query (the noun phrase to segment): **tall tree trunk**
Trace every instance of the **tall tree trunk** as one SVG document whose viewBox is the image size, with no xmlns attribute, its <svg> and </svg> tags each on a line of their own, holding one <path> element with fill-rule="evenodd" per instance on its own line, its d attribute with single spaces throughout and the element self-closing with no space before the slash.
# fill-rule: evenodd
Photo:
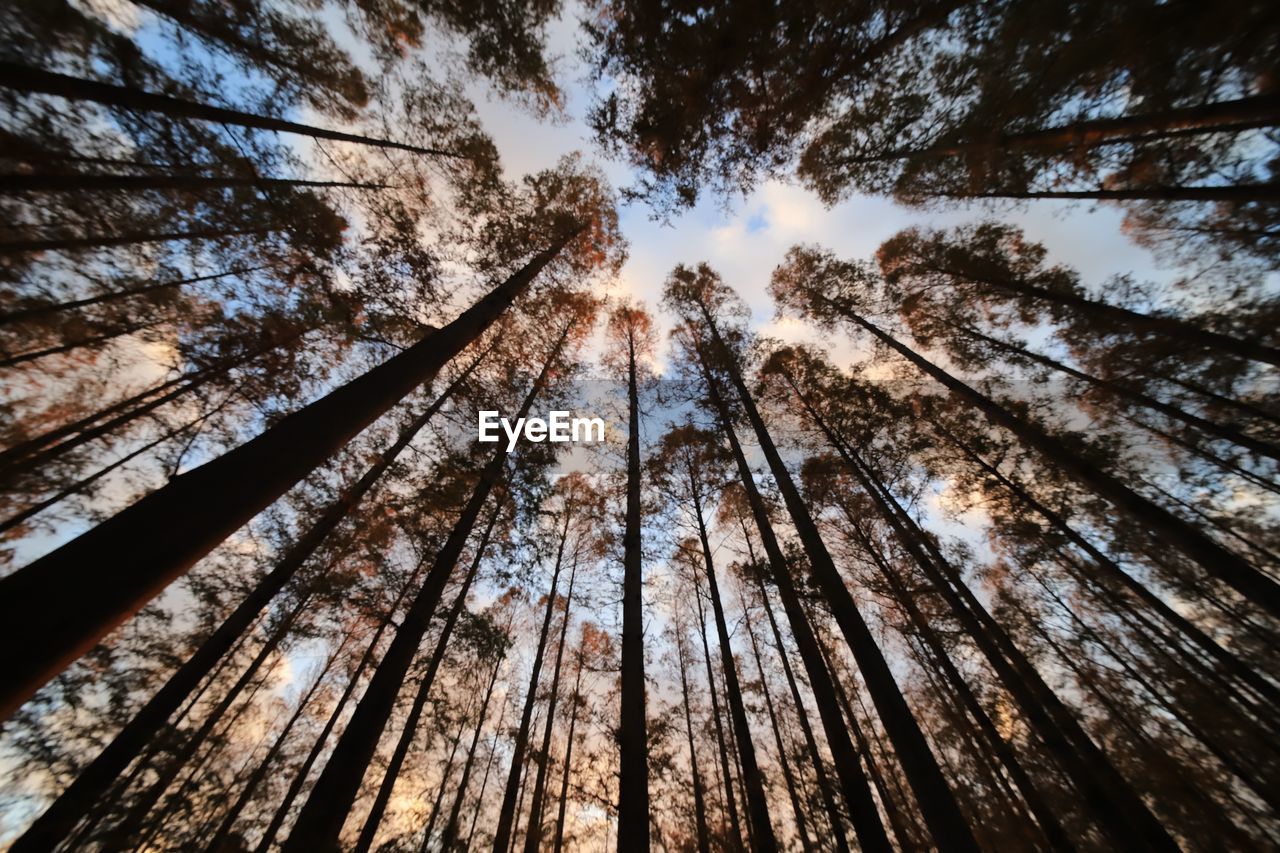
<svg viewBox="0 0 1280 853">
<path fill-rule="evenodd" d="M 506 658 L 505 649 L 496 659 L 479 713 L 472 738 L 449 816 L 442 834 L 441 853 L 452 853 L 457 843 L 458 821 L 467 790 L 478 746 L 501 667 Z"/>
<path fill-rule="evenodd" d="M 1002 352 L 1014 355 L 1080 380 L 1145 408 L 1150 409 L 1189 426 L 1209 436 L 1231 442 L 1261 456 L 1280 461 L 1280 448 L 1245 433 L 1229 424 L 1217 423 L 1128 387 L 1122 383 L 1099 378 L 1049 357 L 985 334 L 975 329 L 953 325 L 960 333 L 985 343 Z"/>
<path fill-rule="evenodd" d="M 618 843 L 619 853 L 646 853 L 649 848 L 649 824 L 648 755 L 642 597 L 642 526 L 640 496 L 640 437 L 636 342 L 633 334 L 628 341 L 628 415 L 627 480 L 623 557 L 624 571 L 623 585 L 619 743 L 620 756 L 619 760 Z"/>
<path fill-rule="evenodd" d="M 443 769 L 437 789 L 436 796 L 429 814 L 429 818 L 423 830 L 423 837 L 419 848 L 422 853 L 426 853 L 439 815 L 447 783 L 451 777 L 455 757 L 464 733 L 466 720 L 464 715 L 463 719 L 459 721 L 458 729 L 452 741 L 450 752 Z"/>
<path fill-rule="evenodd" d="M 1275 616 L 1280 616 L 1280 585 L 1202 533 L 1137 493 L 1118 479 L 1072 451 L 1038 426 L 1015 415 L 993 400 L 952 376 L 854 312 L 842 309 L 845 316 L 944 386 L 958 398 L 977 408 L 992 424 L 1008 430 L 1032 448 L 1041 453 L 1066 473 L 1107 500 L 1202 567 L 1208 575 L 1218 579 Z"/>
<path fill-rule="evenodd" d="M 436 646 L 425 670 L 374 799 L 353 850 L 360 853 L 370 850 L 399 776 L 401 768 L 416 737 L 418 725 L 439 668 L 444 659 L 453 630 L 465 607 L 468 595 L 484 557 L 492 532 L 501 513 L 501 504 L 493 509 L 476 547 L 473 559 L 440 631 Z"/>
<path fill-rule="evenodd" d="M 746 802 L 754 848 L 763 851 L 777 851 L 777 842 L 771 826 L 768 803 L 765 793 L 743 700 L 717 580 L 711 548 L 706 528 L 697 477 L 690 462 L 689 472 L 693 498 L 693 506 L 718 640 L 729 708 L 742 766 L 742 784 L 746 791 Z"/>
<path fill-rule="evenodd" d="M 974 154 L 991 155 L 1011 150 L 1045 154 L 1074 152 L 1081 149 L 1116 143 L 1139 143 L 1187 135 L 1243 130 L 1280 124 L 1280 95 L 1264 94 L 1202 105 L 1108 118 L 1082 120 L 1071 124 L 1010 133 L 993 132 L 970 141 L 938 143 L 921 148 L 893 150 L 870 156 L 844 158 L 838 161 L 839 166 L 904 159 L 926 159 Z"/>
<path fill-rule="evenodd" d="M 523 850 L 527 853 L 537 853 L 542 843 L 542 815 L 548 765 L 550 761 L 551 738 L 554 728 L 556 707 L 558 703 L 560 676 L 578 565 L 578 558 L 575 554 L 564 604 L 564 613 L 553 668 L 552 678 L 548 698 L 541 749 L 536 760 L 537 768 Z"/>
<path fill-rule="evenodd" d="M 432 379 L 443 365 L 483 333 L 580 229 L 559 239 L 443 329 L 429 333 L 422 341 L 312 404 L 284 418 L 256 438 L 202 466 L 173 479 L 169 484 L 28 566 L 0 580 L 0 720 L 5 719 L 35 691 L 137 611 L 195 563 L 419 385 Z M 104 562 L 127 568 L 109 573 L 99 571 Z"/>
<path fill-rule="evenodd" d="M 483 806 L 484 798 L 497 750 L 497 743 L 505 721 L 508 703 L 506 697 L 504 697 L 493 739 L 488 756 L 480 790 L 477 795 L 475 809 L 473 810 L 466 841 L 463 847 L 464 851 L 473 849 L 472 843 L 474 839 L 479 816 Z"/>
<path fill-rule="evenodd" d="M 87 100 L 122 109 L 145 112 L 156 112 L 176 118 L 188 118 L 222 124 L 303 135 L 314 138 L 357 143 L 368 146 L 404 150 L 424 155 L 454 157 L 466 156 L 443 150 L 418 147 L 396 142 L 320 128 L 148 92 L 132 87 L 119 86 L 45 71 L 10 62 L 0 62 L 0 86 L 27 93 L 53 95 L 73 100 Z"/>
<path fill-rule="evenodd" d="M 324 665 L 312 684 L 299 699 L 296 707 L 266 753 L 245 783 L 238 798 L 223 818 L 205 849 L 207 853 L 218 853 L 227 841 L 234 826 L 243 810 L 249 803 L 272 766 L 276 758 L 286 745 L 296 723 L 300 720 L 324 682 L 329 672 L 350 641 L 354 632 L 349 631 L 343 641 L 327 658 Z"/>
<path fill-rule="evenodd" d="M 784 555 L 774 532 L 767 508 L 756 484 L 733 425 L 730 411 L 709 368 L 703 363 L 701 367 L 708 386 L 708 392 L 722 429 L 728 440 L 781 600 L 813 693 L 855 832 L 864 850 L 886 853 L 892 850 L 865 776 L 862 771 L 847 728 L 840 714 L 830 674 L 822 662 L 816 639 L 802 607 Z"/>
<path fill-rule="evenodd" d="M 11 848 L 16 853 L 48 849 L 57 844 L 105 791 L 265 609 L 273 598 L 287 585 L 332 532 L 373 487 L 434 414 L 447 402 L 488 352 L 487 348 L 416 418 L 402 430 L 396 440 L 355 484 L 345 490 L 324 510 L 304 535 L 290 547 L 273 569 L 159 689 L 118 734 Z"/>
<path fill-rule="evenodd" d="M 814 849 L 808 830 L 805 812 L 787 754 L 787 748 L 780 729 L 774 704 L 769 688 L 758 641 L 749 617 L 744 622 L 750 641 L 767 713 L 779 758 L 779 764 L 783 774 L 793 812 L 797 832 L 803 850 L 808 853 Z"/>
<path fill-rule="evenodd" d="M 771 437 L 736 364 L 729 360 L 730 353 L 705 305 L 701 306 L 703 318 L 719 352 L 725 354 L 727 371 L 791 517 L 817 581 L 854 656 L 882 722 L 914 792 L 935 843 L 945 851 L 977 850 L 977 845 L 930 748 L 897 685 L 885 659 L 839 573 L 800 494 Z"/>
<path fill-rule="evenodd" d="M 511 762 L 493 845 L 494 853 L 505 853 L 514 841 L 513 831 L 520 799 L 521 775 L 524 769 L 526 752 L 546 644 L 558 594 L 558 581 L 563 566 L 565 549 L 571 520 L 571 511 L 566 507 L 546 608 L 531 669 L 529 684 L 520 723 L 513 746 Z"/>
<path fill-rule="evenodd" d="M 688 666 L 682 633 L 677 629 L 676 640 L 686 733 L 689 750 L 690 769 L 693 792 L 698 853 L 710 853 L 710 839 L 706 815 L 706 806 L 702 778 L 698 763 L 692 721 L 687 674 Z M 557 847 L 556 853 L 561 853 Z"/>
<path fill-rule="evenodd" d="M 366 183 L 251 177 L 176 175 L 128 175 L 65 173 L 60 174 L 39 173 L 0 175 L 0 194 L 60 192 L 177 190 L 194 192 L 207 189 L 236 188 L 338 188 L 385 189 L 387 185 Z"/>
<path fill-rule="evenodd" d="M 1177 201 L 1242 203 L 1259 202 L 1272 202 L 1280 200 L 1280 183 L 1264 183 L 1217 186 L 1151 186 L 1122 189 L 1103 189 L 1076 191 L 1039 191 L 997 190 L 990 192 L 980 192 L 940 193 L 945 198 L 989 198 L 1034 199 Z"/>
<path fill-rule="evenodd" d="M 265 266 L 259 266 L 236 268 L 217 273 L 164 282 L 160 282 L 63 302 L 23 308 L 4 314 L 0 314 L 0 327 L 42 318 L 55 314 L 165 290 L 175 289 L 188 285 L 235 275 L 242 275 L 262 270 Z"/>
<path fill-rule="evenodd" d="M 374 659 L 383 636 L 406 597 L 415 586 L 422 571 L 427 566 L 425 556 L 384 614 L 379 623 L 327 720 L 274 812 L 253 853 L 267 853 L 313 766 L 318 759 L 327 741 L 359 684 L 364 672 Z"/>
<path fill-rule="evenodd" d="M 261 235 L 271 233 L 274 229 L 263 227 L 242 228 L 228 227 L 198 227 L 183 231 L 157 232 L 128 232 L 110 235 L 70 236 L 46 237 L 0 242 L 0 256 L 28 253 L 55 251 L 69 251 L 175 241 L 215 240 L 239 236 Z"/>
<path fill-rule="evenodd" d="M 730 846 L 734 848 L 741 847 L 742 833 L 733 785 L 733 777 L 728 756 L 727 742 L 724 731 L 712 660 L 706 636 L 705 614 L 701 602 L 701 593 L 695 589 L 695 599 L 697 603 L 699 620 L 699 637 L 701 641 L 708 682 L 708 691 L 711 703 L 712 719 L 716 736 L 724 794 L 726 811 L 729 822 Z"/>
<path fill-rule="evenodd" d="M 160 321 L 145 321 L 125 325 L 113 330 L 94 336 L 37 350 L 33 350 L 9 356 L 0 359 L 0 369 L 8 369 L 29 362 L 56 355 L 61 355 L 82 349 L 95 348 L 117 339 L 153 328 L 159 325 Z"/>
<path fill-rule="evenodd" d="M 1243 339 L 1205 329 L 1180 318 L 1160 315 L 1146 314 L 1092 299 L 1078 293 L 1047 288 L 1019 280 L 972 274 L 961 269 L 944 266 L 931 266 L 929 270 L 1019 296 L 1024 296 L 1073 308 L 1090 317 L 1140 331 L 1157 333 L 1190 346 L 1232 354 L 1244 359 L 1258 361 L 1280 366 L 1280 350 L 1255 341 Z M 829 299 L 827 303 L 846 314 L 845 309 Z"/>
</svg>

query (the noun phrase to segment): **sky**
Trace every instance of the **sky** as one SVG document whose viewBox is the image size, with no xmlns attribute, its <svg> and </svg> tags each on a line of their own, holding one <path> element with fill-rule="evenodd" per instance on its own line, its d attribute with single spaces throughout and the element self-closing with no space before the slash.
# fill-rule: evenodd
<svg viewBox="0 0 1280 853">
<path fill-rule="evenodd" d="M 787 250 L 798 243 L 818 244 L 846 258 L 870 258 L 883 241 L 909 226 L 949 227 L 990 217 L 1019 225 L 1031 238 L 1048 246 L 1051 260 L 1078 268 L 1086 284 L 1096 284 L 1117 273 L 1130 273 L 1141 279 L 1168 280 L 1171 273 L 1158 267 L 1154 256 L 1121 233 L 1122 213 L 1118 208 L 1049 200 L 1015 206 L 1003 201 L 959 204 L 940 212 L 909 208 L 882 197 L 857 196 L 830 208 L 798 183 L 773 180 L 758 187 L 748 197 L 727 200 L 704 196 L 696 207 L 665 222 L 654 221 L 651 210 L 640 201 L 620 208 L 620 226 L 631 247 L 616 290 L 658 310 L 663 281 L 675 264 L 708 262 L 752 309 L 756 331 L 792 343 L 810 334 L 795 320 L 777 320 L 767 289 L 772 270 L 781 263 Z M 526 110 L 490 93 L 481 82 L 469 89 L 485 130 L 493 137 L 509 180 L 553 165 L 562 155 L 577 150 L 604 171 L 616 189 L 631 184 L 634 175 L 628 163 L 609 159 L 596 146 L 585 120 L 593 100 L 586 66 L 579 57 L 577 13 L 572 6 L 549 30 L 549 44 L 566 97 L 563 117 L 555 123 L 539 119 Z M 847 340 L 840 340 L 831 350 L 837 361 L 846 365 L 856 352 Z"/>
</svg>

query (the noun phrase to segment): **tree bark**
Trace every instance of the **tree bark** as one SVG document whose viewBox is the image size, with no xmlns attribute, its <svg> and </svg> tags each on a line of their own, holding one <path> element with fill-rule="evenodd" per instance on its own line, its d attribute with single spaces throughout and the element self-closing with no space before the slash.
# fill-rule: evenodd
<svg viewBox="0 0 1280 853">
<path fill-rule="evenodd" d="M 224 539 L 295 484 L 416 387 L 431 380 L 446 362 L 479 337 L 576 234 L 563 236 L 448 325 L 376 368 L 276 423 L 260 436 L 204 465 L 173 479 L 170 483 L 60 548 L 0 581 L 0 720 L 4 719 L 50 679 L 142 607 Z M 99 570 L 104 562 L 127 568 L 108 573 Z"/>
<path fill-rule="evenodd" d="M 640 441 L 638 387 L 635 342 L 633 335 L 628 341 L 628 415 L 627 482 L 624 538 L 623 618 L 621 652 L 621 682 L 620 686 L 618 844 L 619 853 L 647 853 L 649 846 L 649 825 L 648 756 L 642 598 L 643 582 L 640 489 Z"/>
<path fill-rule="evenodd" d="M 680 674 L 681 692 L 689 751 L 691 779 L 693 790 L 697 844 L 699 853 L 710 853 L 710 844 L 703 784 L 697 758 L 690 705 L 687 674 L 688 665 L 686 659 L 683 638 L 677 629 L 676 641 Z M 559 848 L 554 853 L 560 853 Z"/>
<path fill-rule="evenodd" d="M 942 197 L 967 199 L 976 198 L 1097 200 L 1187 201 L 1198 202 L 1227 202 L 1234 203 L 1269 202 L 1280 200 L 1280 182 L 1221 186 L 1152 186 L 1122 189 L 1103 189 L 1079 191 L 1032 191 L 1000 190 L 982 193 L 941 193 Z"/>
<path fill-rule="evenodd" d="M 76 251 L 85 249 L 104 248 L 160 242 L 179 241 L 214 240 L 230 237 L 268 234 L 274 230 L 266 227 L 240 228 L 213 227 L 199 227 L 184 231 L 158 232 L 128 232 L 111 235 L 96 235 L 77 237 L 53 237 L 0 242 L 0 256 L 51 251 Z"/>
<path fill-rule="evenodd" d="M 357 143 L 368 146 L 403 150 L 430 156 L 461 157 L 465 155 L 438 149 L 424 148 L 391 141 L 325 129 L 148 92 L 139 89 L 77 78 L 33 68 L 10 62 L 0 62 L 0 86 L 27 93 L 53 95 L 73 100 L 87 100 L 118 108 L 136 111 L 161 113 L 176 118 L 188 118 L 217 123 L 308 136 L 314 138 Z"/>
<path fill-rule="evenodd" d="M 473 767 L 477 749 L 501 667 L 506 657 L 505 649 L 495 662 L 468 751 L 449 816 L 442 834 L 441 853 L 451 853 L 456 845 L 459 818 Z"/>
<path fill-rule="evenodd" d="M 388 185 L 367 183 L 252 177 L 234 177 L 179 175 L 122 175 L 71 173 L 45 174 L 16 174 L 0 175 L 0 194 L 113 191 L 128 192 L 163 190 L 175 190 L 193 192 L 209 189 L 238 188 L 333 188 L 385 189 Z"/>
</svg>

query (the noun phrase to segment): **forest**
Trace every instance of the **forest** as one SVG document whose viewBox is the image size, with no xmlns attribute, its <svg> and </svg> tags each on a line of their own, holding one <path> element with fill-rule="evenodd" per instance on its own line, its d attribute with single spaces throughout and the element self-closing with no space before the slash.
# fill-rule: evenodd
<svg viewBox="0 0 1280 853">
<path fill-rule="evenodd" d="M 0 16 L 0 850 L 291 853 L 438 851 L 1261 851 L 1280 849 L 1280 6 L 1263 0 L 572 0 L 2 0 Z M 605 422 L 603 441 L 541 441 L 497 425 L 547 415 Z"/>
</svg>

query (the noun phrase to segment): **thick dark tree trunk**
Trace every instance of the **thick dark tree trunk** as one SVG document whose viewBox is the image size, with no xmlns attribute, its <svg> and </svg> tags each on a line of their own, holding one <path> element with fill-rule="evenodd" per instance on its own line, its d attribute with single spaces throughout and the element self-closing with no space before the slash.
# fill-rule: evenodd
<svg viewBox="0 0 1280 853">
<path fill-rule="evenodd" d="M 136 111 L 161 113 L 176 118 L 188 118 L 211 122 L 308 136 L 312 138 L 351 142 L 369 146 L 405 150 L 424 155 L 454 157 L 463 156 L 448 151 L 418 147 L 396 142 L 335 131 L 147 92 L 134 88 L 81 79 L 7 62 L 0 62 L 0 86 L 27 93 L 53 95 L 73 100 L 87 100 L 118 108 Z"/>
<path fill-rule="evenodd" d="M 352 850 L 356 853 L 365 853 L 370 850 L 390 800 L 404 762 L 417 735 L 418 725 L 430 695 L 436 674 L 445 656 L 453 630 L 465 607 L 470 589 L 477 575 L 494 528 L 501 512 L 501 505 L 494 508 L 475 548 L 474 557 L 444 621 L 434 650 L 422 677 L 393 752 L 384 771 L 382 779 L 360 833 Z M 442 778 L 441 789 L 448 779 Z"/>
<path fill-rule="evenodd" d="M 644 661 L 642 592 L 643 588 L 640 489 L 640 437 L 638 387 L 635 342 L 633 338 L 629 342 L 628 375 L 628 416 L 627 483 L 624 538 L 623 618 L 621 650 L 620 720 L 619 731 L 620 766 L 618 816 L 618 853 L 646 853 L 649 848 L 649 823 L 648 758 Z"/>
<path fill-rule="evenodd" d="M 0 194 L 55 192 L 175 190 L 195 192 L 208 189 L 237 188 L 337 188 L 384 189 L 387 185 L 364 183 L 271 178 L 179 175 L 124 175 L 69 173 L 47 174 L 18 174 L 0 175 Z"/>
<path fill-rule="evenodd" d="M 373 487 L 433 415 L 445 404 L 488 351 L 478 356 L 454 382 L 416 418 L 401 431 L 397 439 L 363 475 L 322 512 L 309 529 L 287 551 L 272 570 L 164 684 L 34 824 L 14 843 L 13 852 L 45 850 L 57 844 L 104 792 L 265 609 L 273 598 L 286 586 L 332 532 Z"/>
<path fill-rule="evenodd" d="M 154 283 L 64 302 L 19 309 L 6 314 L 0 314 L 0 327 L 42 318 L 55 314 L 128 298 L 181 287 L 188 285 L 217 279 L 233 275 L 242 275 L 262 270 L 264 266 L 256 266 L 228 270 L 223 272 L 165 282 Z"/>
<path fill-rule="evenodd" d="M 803 850 L 808 853 L 814 849 L 809 834 L 805 812 L 787 752 L 787 747 L 780 729 L 757 638 L 749 617 L 743 621 L 750 641 L 768 717 L 792 809 L 798 836 Z"/>
<path fill-rule="evenodd" d="M 690 474 L 694 511 L 717 635 L 730 713 L 742 766 L 742 783 L 746 793 L 747 809 L 754 849 L 764 851 L 777 851 L 777 842 L 771 826 L 768 804 L 746 713 L 718 585 L 710 543 L 706 528 L 696 475 L 691 467 Z"/>
<path fill-rule="evenodd" d="M 915 794 L 935 843 L 944 851 L 977 850 L 977 845 L 927 742 L 905 700 L 882 653 L 844 583 L 795 484 L 778 451 L 737 366 L 726 359 L 725 366 L 796 529 L 816 579 L 855 658 L 881 720 Z M 718 352 L 730 355 L 709 312 L 702 305 L 703 317 Z"/>
<path fill-rule="evenodd" d="M 505 853 L 513 843 L 517 808 L 520 802 L 521 775 L 524 769 L 527 748 L 548 634 L 554 613 L 558 592 L 558 581 L 563 565 L 571 518 L 570 510 L 566 508 L 544 616 L 531 669 L 529 684 L 526 695 L 520 723 L 512 749 L 511 763 L 493 844 L 494 853 Z"/>
<path fill-rule="evenodd" d="M 529 817 L 523 849 L 525 853 L 537 853 L 541 845 L 543 824 L 542 816 L 548 766 L 550 762 L 551 739 L 554 728 L 564 649 L 567 635 L 579 558 L 575 555 L 564 605 L 561 629 L 554 662 L 551 684 L 549 690 L 541 749 L 536 758 L 537 770 L 529 812 Z"/>
<path fill-rule="evenodd" d="M 431 380 L 445 363 L 477 339 L 578 232 L 562 237 L 448 325 L 378 367 L 276 423 L 260 436 L 208 463 L 171 480 L 169 484 L 25 568 L 0 580 L 0 717 L 5 719 L 40 687 L 142 607 L 223 540 L 313 470 L 416 387 Z M 125 568 L 107 573 L 99 569 L 105 563 Z"/>
<path fill-rule="evenodd" d="M 702 366 L 711 400 L 731 449 L 786 614 L 813 693 L 855 832 L 864 850 L 886 853 L 892 850 L 865 776 L 862 771 L 847 728 L 840 714 L 830 674 L 822 662 L 816 639 L 801 605 L 784 554 L 773 530 L 766 505 L 754 481 L 752 472 L 733 426 L 730 412 L 706 363 Z"/>
<path fill-rule="evenodd" d="M 504 651 L 495 662 L 477 719 L 475 727 L 449 816 L 442 834 L 441 853 L 452 853 L 457 843 L 457 833 L 460 814 L 468 787 L 478 746 L 495 688 L 498 676 L 506 656 Z"/>
<path fill-rule="evenodd" d="M 687 675 L 689 664 L 686 657 L 683 637 L 678 633 L 676 639 L 681 688 L 681 693 L 690 761 L 690 769 L 693 792 L 698 853 L 710 853 L 710 839 L 706 815 L 706 806 L 702 776 L 699 768 L 694 736 Z"/>
</svg>

